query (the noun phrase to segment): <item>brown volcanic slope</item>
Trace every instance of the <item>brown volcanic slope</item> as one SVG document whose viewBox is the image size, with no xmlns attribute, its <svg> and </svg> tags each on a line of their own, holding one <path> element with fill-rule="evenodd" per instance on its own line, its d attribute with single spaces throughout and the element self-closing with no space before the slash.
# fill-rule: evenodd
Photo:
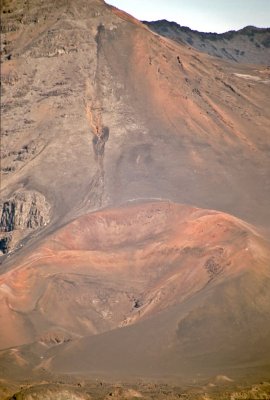
<svg viewBox="0 0 270 400">
<path fill-rule="evenodd" d="M 150 29 L 159 34 L 186 45 L 191 46 L 200 51 L 216 57 L 235 62 L 268 65 L 270 64 L 270 28 L 258 28 L 251 25 L 237 31 L 230 31 L 220 34 L 199 32 L 166 20 L 160 20 L 151 22 L 143 21 Z"/>
<path fill-rule="evenodd" d="M 2 77 L 1 248 L 4 255 L 1 267 L 0 340 L 2 374 L 26 373 L 38 366 L 57 372 L 101 372 L 105 374 L 170 375 L 198 370 L 216 370 L 240 366 L 262 368 L 269 360 L 269 243 L 256 232 L 270 227 L 269 94 L 269 71 L 266 67 L 235 65 L 213 58 L 154 34 L 140 22 L 99 0 L 19 1 L 5 1 L 2 11 L 3 49 Z M 221 212 L 207 211 L 174 203 L 191 204 Z M 141 201 L 134 205 L 122 206 L 133 200 Z"/>
<path fill-rule="evenodd" d="M 269 244 L 249 225 L 224 213 L 214 212 L 166 202 L 150 202 L 123 206 L 118 209 L 108 209 L 85 215 L 66 225 L 23 258 L 16 267 L 2 274 L 0 284 L 2 326 L 0 336 L 1 356 L 2 374 L 22 373 L 20 366 L 27 376 L 31 368 L 44 368 L 56 373 L 99 374 L 121 377 L 138 376 L 176 376 L 230 372 L 231 377 L 237 373 L 231 369 L 247 367 L 254 369 L 262 368 L 269 371 L 270 341 L 270 255 Z"/>
<path fill-rule="evenodd" d="M 79 215 L 107 205 L 117 205 L 132 198 L 167 198 L 177 202 L 194 204 L 204 208 L 219 209 L 268 228 L 270 223 L 269 132 L 269 70 L 263 66 L 253 67 L 226 63 L 189 49 L 152 33 L 141 23 L 121 12 L 104 4 L 102 0 L 45 2 L 34 0 L 5 2 L 2 15 L 2 28 L 3 62 L 1 67 L 2 81 L 2 133 L 1 216 L 2 234 L 1 247 L 4 253 L 16 246 L 22 238 L 45 233 Z"/>
</svg>

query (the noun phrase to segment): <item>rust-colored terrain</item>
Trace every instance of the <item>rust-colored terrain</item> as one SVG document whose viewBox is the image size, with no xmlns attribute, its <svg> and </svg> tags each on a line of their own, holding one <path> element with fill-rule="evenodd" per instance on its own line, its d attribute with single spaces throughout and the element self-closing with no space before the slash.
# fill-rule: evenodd
<svg viewBox="0 0 270 400">
<path fill-rule="evenodd" d="M 249 384 L 268 379 L 270 371 L 270 252 L 269 239 L 270 217 L 270 160 L 269 69 L 266 65 L 236 64 L 212 57 L 153 33 L 139 21 L 99 0 L 17 1 L 2 1 L 2 89 L 1 190 L 0 341 L 0 382 L 4 398 L 18 390 L 17 383 L 22 382 L 23 391 L 14 398 L 75 398 L 180 398 L 181 392 L 141 387 L 110 389 L 101 385 L 94 394 L 81 384 L 74 388 L 74 379 L 98 379 L 139 382 L 143 379 L 160 382 L 199 382 L 210 390 L 244 380 Z M 218 392 L 201 397 L 202 392 L 183 393 L 183 398 L 221 398 Z M 45 384 L 37 389 L 28 389 L 31 382 Z M 265 394 L 269 390 L 262 385 L 258 390 Z"/>
</svg>

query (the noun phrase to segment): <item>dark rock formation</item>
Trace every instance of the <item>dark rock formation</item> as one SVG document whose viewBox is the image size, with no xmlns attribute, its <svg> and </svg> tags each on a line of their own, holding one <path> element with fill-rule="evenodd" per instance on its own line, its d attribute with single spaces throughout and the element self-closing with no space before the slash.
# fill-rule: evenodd
<svg viewBox="0 0 270 400">
<path fill-rule="evenodd" d="M 32 232 L 47 225 L 50 220 L 50 207 L 44 196 L 42 194 L 35 191 L 16 191 L 12 197 L 0 203 L 0 221 L 1 249 L 2 253 L 7 253 L 10 248 L 16 246 L 17 242 Z M 16 239 L 13 235 L 14 231 L 21 232 L 21 235 L 16 234 Z"/>
</svg>

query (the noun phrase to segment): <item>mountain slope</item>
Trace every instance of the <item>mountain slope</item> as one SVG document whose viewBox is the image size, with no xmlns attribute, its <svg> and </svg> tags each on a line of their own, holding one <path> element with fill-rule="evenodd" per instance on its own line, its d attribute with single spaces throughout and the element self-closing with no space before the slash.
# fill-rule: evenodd
<svg viewBox="0 0 270 400">
<path fill-rule="evenodd" d="M 174 22 L 170 22 L 166 20 L 159 20 L 161 21 L 144 22 L 151 30 L 159 34 L 174 40 L 179 43 L 185 44 L 210 55 L 234 62 L 254 64 L 269 65 L 270 61 L 270 28 L 257 28 L 252 26 L 248 26 L 237 31 L 230 31 L 222 34 L 212 33 L 205 33 L 192 30 L 190 28 L 181 26 Z"/>
<path fill-rule="evenodd" d="M 51 379 L 59 373 L 101 373 L 110 377 L 115 370 L 118 375 L 176 376 L 201 369 L 208 374 L 226 367 L 231 370 L 243 367 L 242 376 L 250 368 L 255 374 L 268 373 L 269 335 L 269 295 L 270 159 L 269 70 L 265 67 L 235 64 L 219 60 L 153 33 L 139 21 L 99 0 L 17 1 L 4 1 L 2 28 L 3 32 L 2 95 L 1 230 L 0 245 L 3 255 L 0 270 L 0 349 L 1 375 L 16 378 L 51 373 Z M 126 367 L 130 360 L 134 360 L 134 366 Z M 137 351 L 135 345 L 144 336 Z M 200 367 L 206 359 L 208 368 Z M 117 358 L 117 350 L 125 353 Z"/>
<path fill-rule="evenodd" d="M 195 375 L 199 375 L 202 379 L 215 375 L 224 374 L 236 380 L 251 373 L 255 376 L 262 374 L 269 377 L 270 368 L 269 361 L 270 352 L 269 341 L 269 312 L 269 297 L 266 293 L 269 289 L 269 275 L 266 283 L 254 290 L 254 276 L 246 276 L 229 284 L 192 298 L 192 301 L 167 309 L 158 315 L 135 325 L 119 329 L 100 335 L 84 338 L 76 342 L 52 350 L 47 354 L 50 358 L 50 369 L 57 373 L 98 374 L 104 376 L 111 374 L 117 378 L 133 376 L 146 376 L 154 378 L 179 377 L 191 380 Z M 258 301 L 257 307 L 250 307 L 250 296 L 251 292 L 257 297 Z M 262 296 L 261 292 L 262 288 L 267 289 Z M 264 309 L 259 307 L 264 303 Z"/>
<path fill-rule="evenodd" d="M 50 7 L 33 0 L 29 8 L 18 2 L 12 2 L 11 12 L 3 15 L 3 26 L 7 55 L 2 65 L 2 79 L 3 83 L 2 104 L 3 113 L 1 205 L 2 249 L 4 253 L 17 246 L 24 237 L 59 226 L 78 215 L 106 205 L 116 205 L 129 199 L 157 197 L 224 211 L 269 228 L 269 110 L 267 106 L 269 86 L 269 71 L 263 67 L 259 70 L 250 67 L 227 64 L 154 35 L 139 22 L 100 1 L 82 2 L 56 2 L 53 14 Z"/>
<path fill-rule="evenodd" d="M 206 374 L 239 368 L 246 362 L 254 371 L 261 367 L 268 366 L 270 326 L 269 301 L 270 272 L 269 267 L 270 254 L 269 245 L 252 227 L 226 214 L 163 202 L 151 202 L 123 206 L 118 209 L 108 209 L 80 217 L 53 234 L 12 269 L 1 276 L 1 316 L 5 322 L 1 331 L 0 340 L 2 361 L 9 359 L 8 365 L 13 363 L 14 346 L 18 346 L 15 360 L 16 368 L 22 363 L 24 369 L 28 365 L 59 373 L 95 373 L 116 375 L 122 377 L 159 374 L 160 376 L 202 373 Z"/>
</svg>

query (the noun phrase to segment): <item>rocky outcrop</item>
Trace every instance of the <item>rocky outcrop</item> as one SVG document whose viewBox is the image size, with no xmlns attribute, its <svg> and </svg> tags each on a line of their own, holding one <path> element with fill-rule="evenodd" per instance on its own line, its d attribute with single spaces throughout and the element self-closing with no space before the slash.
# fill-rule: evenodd
<svg viewBox="0 0 270 400">
<path fill-rule="evenodd" d="M 11 236 L 12 235 L 5 235 L 4 237 L 0 238 L 0 252 L 3 252 L 1 253 L 6 254 L 8 251 L 10 246 Z"/>
<path fill-rule="evenodd" d="M 0 214 L 1 218 L 0 223 L 0 250 L 3 253 L 7 253 L 12 247 L 16 246 L 17 241 L 26 236 L 33 231 L 47 225 L 50 219 L 50 207 L 44 196 L 40 193 L 35 191 L 18 191 L 10 198 L 0 203 Z M 16 235 L 16 240 L 14 240 L 13 233 L 16 231 L 20 231 L 21 235 Z"/>
</svg>

